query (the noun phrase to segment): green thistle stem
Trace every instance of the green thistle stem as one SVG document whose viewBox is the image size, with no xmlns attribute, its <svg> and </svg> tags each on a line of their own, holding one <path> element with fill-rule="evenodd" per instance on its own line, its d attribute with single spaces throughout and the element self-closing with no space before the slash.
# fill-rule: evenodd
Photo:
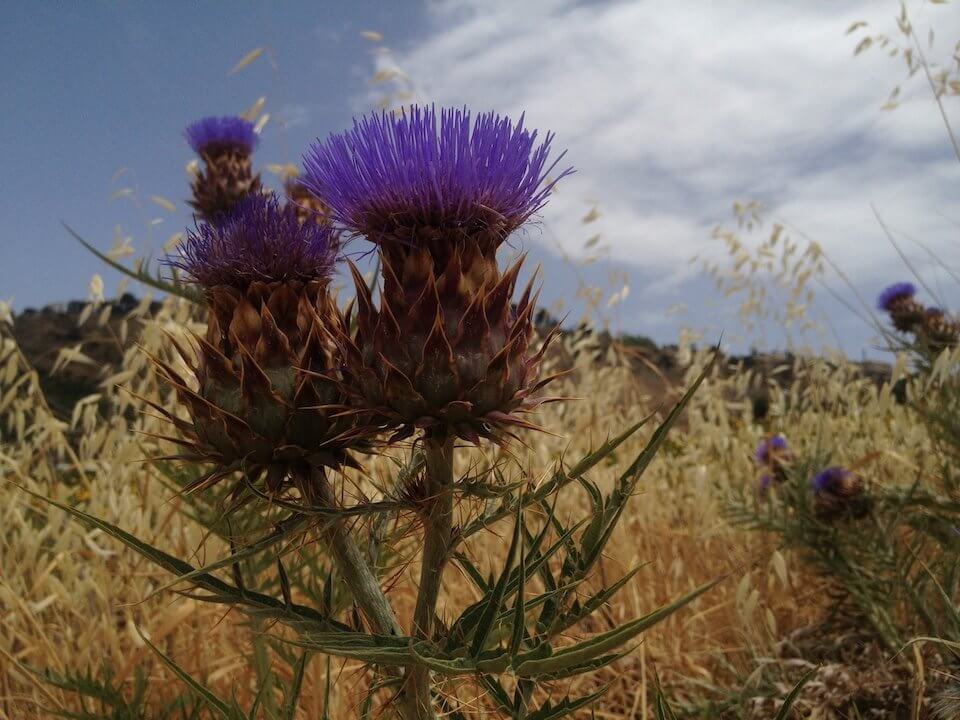
<svg viewBox="0 0 960 720">
<path fill-rule="evenodd" d="M 453 506 L 453 437 L 427 437 L 424 442 L 424 454 L 426 465 L 427 496 L 421 515 L 424 528 L 424 546 L 422 556 L 419 591 L 413 619 L 412 633 L 417 637 L 429 639 L 432 634 L 437 602 L 441 586 L 444 568 L 449 556 L 452 530 Z M 431 720 L 436 717 L 432 708 L 429 669 L 421 665 L 414 665 L 408 669 L 406 680 L 406 709 L 413 717 L 423 720 Z"/>
<path fill-rule="evenodd" d="M 340 574 L 346 582 L 357 605 L 376 633 L 383 635 L 402 635 L 403 631 L 396 619 L 391 605 L 381 589 L 379 582 L 352 536 L 346 520 L 327 521 L 322 531 Z M 408 686 L 401 688 L 397 699 L 398 713 L 402 720 L 421 720 L 435 717 L 431 714 L 424 715 L 420 711 L 413 687 Z M 314 469 L 312 487 L 317 489 L 318 498 L 331 508 L 338 505 L 336 498 L 322 469 Z M 399 678 L 398 670 L 390 668 L 386 671 L 388 676 Z M 427 697 L 429 703 L 429 686 L 427 686 Z"/>
<path fill-rule="evenodd" d="M 395 617 L 391 606 L 381 589 L 379 582 L 350 533 L 347 521 L 342 519 L 327 521 L 322 532 L 334 558 L 337 568 L 350 590 L 355 602 L 376 633 L 384 635 L 403 635 L 402 631 Z M 331 507 L 337 507 L 337 502 L 323 469 L 314 469 L 312 486 L 317 488 L 319 498 L 325 504 Z"/>
</svg>

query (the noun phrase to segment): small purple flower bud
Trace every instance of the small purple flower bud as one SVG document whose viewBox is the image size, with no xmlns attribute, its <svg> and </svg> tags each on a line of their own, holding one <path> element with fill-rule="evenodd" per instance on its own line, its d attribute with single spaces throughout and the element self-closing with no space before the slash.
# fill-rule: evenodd
<svg viewBox="0 0 960 720">
<path fill-rule="evenodd" d="M 338 249 L 333 230 L 326 224 L 300 222 L 293 206 L 281 206 L 276 196 L 256 194 L 240 200 L 230 213 L 219 216 L 214 220 L 200 223 L 195 230 L 188 230 L 186 238 L 180 246 L 180 257 L 168 258 L 166 264 L 184 271 L 205 288 L 226 284 L 243 290 L 253 281 L 272 282 L 326 280 L 331 276 Z"/>
<path fill-rule="evenodd" d="M 228 116 L 220 117 L 212 116 L 203 118 L 191 124 L 185 129 L 184 134 L 191 148 L 198 154 L 212 153 L 216 154 L 217 149 L 239 149 L 249 156 L 258 144 L 259 138 L 252 123 L 240 117 L 234 116 Z"/>
<path fill-rule="evenodd" d="M 882 291 L 878 298 L 877 305 L 878 310 L 889 311 L 894 303 L 899 300 L 912 298 L 916 293 L 916 288 L 912 283 L 906 282 L 899 282 L 889 286 Z"/>
</svg>

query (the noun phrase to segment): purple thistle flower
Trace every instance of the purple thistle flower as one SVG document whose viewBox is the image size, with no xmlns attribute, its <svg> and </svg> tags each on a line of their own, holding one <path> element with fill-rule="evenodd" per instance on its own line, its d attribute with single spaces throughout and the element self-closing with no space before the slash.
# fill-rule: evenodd
<svg viewBox="0 0 960 720">
<path fill-rule="evenodd" d="M 276 196 L 257 194 L 242 199 L 229 214 L 219 216 L 216 220 L 199 224 L 195 230 L 188 230 L 186 238 L 180 246 L 180 258 L 167 258 L 166 264 L 186 271 L 197 282 L 207 288 L 220 285 L 228 285 L 243 289 L 255 281 L 271 282 L 325 280 L 331 276 L 338 249 L 334 232 L 328 224 L 300 223 L 294 207 L 281 206 Z"/>
<path fill-rule="evenodd" d="M 883 311 L 888 311 L 892 303 L 903 298 L 912 298 L 916 292 L 916 288 L 912 283 L 906 282 L 899 282 L 891 285 L 884 289 L 878 297 L 877 308 Z"/>
<path fill-rule="evenodd" d="M 353 129 L 314 143 L 305 155 L 303 185 L 331 207 L 335 220 L 376 242 L 410 237 L 409 231 L 424 228 L 470 235 L 496 226 L 499 242 L 545 205 L 554 184 L 574 170 L 567 168 L 550 181 L 546 180 L 564 154 L 548 162 L 553 135 L 549 133 L 537 144 L 537 132 L 523 128 L 523 115 L 517 123 L 492 112 L 478 115 L 474 121 L 467 109 L 412 106 L 399 115 L 383 112 L 354 120 Z"/>
<path fill-rule="evenodd" d="M 760 464 L 765 464 L 769 462 L 771 451 L 776 451 L 781 452 L 787 450 L 787 442 L 785 437 L 781 435 L 776 435 L 772 437 L 763 439 L 756 449 L 754 455 L 756 462 Z"/>
<path fill-rule="evenodd" d="M 814 492 L 818 494 L 826 492 L 839 490 L 847 477 L 851 476 L 851 472 L 839 466 L 833 466 L 825 469 L 814 476 L 811 480 L 811 486 Z"/>
<path fill-rule="evenodd" d="M 191 148 L 198 154 L 214 152 L 218 149 L 237 148 L 250 155 L 258 144 L 259 138 L 252 123 L 238 116 L 225 116 L 221 117 L 211 116 L 200 119 L 185 128 L 184 134 Z"/>
</svg>

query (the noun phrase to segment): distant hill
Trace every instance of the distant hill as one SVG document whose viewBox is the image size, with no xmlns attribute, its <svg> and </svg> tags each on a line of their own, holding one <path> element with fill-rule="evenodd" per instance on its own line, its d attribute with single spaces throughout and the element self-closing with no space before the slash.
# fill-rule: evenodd
<svg viewBox="0 0 960 720">
<path fill-rule="evenodd" d="M 121 339 L 120 325 L 123 318 L 140 304 L 140 300 L 129 292 L 116 299 L 105 303 L 81 324 L 80 319 L 87 304 L 79 301 L 47 306 L 39 310 L 30 308 L 14 317 L 14 335 L 28 360 L 38 372 L 41 384 L 54 411 L 68 419 L 77 400 L 97 391 L 109 368 L 120 364 L 125 349 L 138 337 L 138 322 L 129 322 L 126 340 Z M 671 386 L 678 387 L 682 381 L 683 369 L 677 359 L 677 346 L 659 346 L 649 338 L 629 335 L 615 338 L 605 331 L 597 331 L 585 326 L 564 330 L 560 345 L 561 363 L 610 363 L 613 356 L 632 367 L 647 394 L 655 401 L 669 400 Z M 753 353 L 748 355 L 724 357 L 723 364 L 732 371 L 737 367 L 754 371 L 760 377 L 772 377 L 784 385 L 790 385 L 795 357 L 792 353 Z M 890 377 L 890 367 L 885 363 L 867 362 L 859 364 L 863 373 L 879 384 Z M 92 363 L 71 362 L 53 371 L 61 349 L 79 347 Z M 765 412 L 763 383 L 758 382 L 750 393 L 754 414 L 761 415 Z M 544 311 L 539 311 L 536 318 L 537 329 L 544 333 L 557 322 Z M 97 320 L 108 306 L 109 319 L 101 325 Z M 155 302 L 146 310 L 149 314 L 157 311 L 161 303 Z"/>
</svg>

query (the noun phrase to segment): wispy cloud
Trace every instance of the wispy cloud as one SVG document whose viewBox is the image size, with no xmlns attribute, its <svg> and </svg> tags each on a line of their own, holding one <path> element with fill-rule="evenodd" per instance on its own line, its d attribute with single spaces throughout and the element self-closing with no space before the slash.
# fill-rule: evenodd
<svg viewBox="0 0 960 720">
<path fill-rule="evenodd" d="M 575 2 L 568 0 L 532 0 L 527 3 L 450 0 L 430 5 L 428 28 L 409 48 L 380 58 L 384 68 L 396 64 L 415 81 L 420 99 L 526 115 L 530 126 L 552 129 L 580 172 L 565 182 L 544 213 L 544 221 L 570 253 L 579 253 L 585 239 L 599 231 L 617 259 L 651 282 L 630 295 L 631 308 L 668 307 L 671 292 L 690 277 L 686 262 L 694 253 L 711 250 L 710 229 L 729 219 L 732 201 L 761 198 L 771 214 L 806 231 L 868 288 L 903 270 L 873 216 L 872 203 L 899 228 L 917 233 L 940 252 L 952 247 L 955 226 L 941 214 L 953 205 L 960 166 L 954 159 L 927 87 L 912 82 L 895 113 L 879 111 L 892 85 L 902 77 L 902 68 L 879 53 L 852 60 L 854 41 L 843 33 L 854 19 L 891 30 L 896 6 L 885 3 L 729 3 Z M 946 10 L 935 17 L 941 35 L 951 39 L 960 35 L 960 13 Z M 595 201 L 602 215 L 586 229 L 578 221 Z"/>
</svg>

